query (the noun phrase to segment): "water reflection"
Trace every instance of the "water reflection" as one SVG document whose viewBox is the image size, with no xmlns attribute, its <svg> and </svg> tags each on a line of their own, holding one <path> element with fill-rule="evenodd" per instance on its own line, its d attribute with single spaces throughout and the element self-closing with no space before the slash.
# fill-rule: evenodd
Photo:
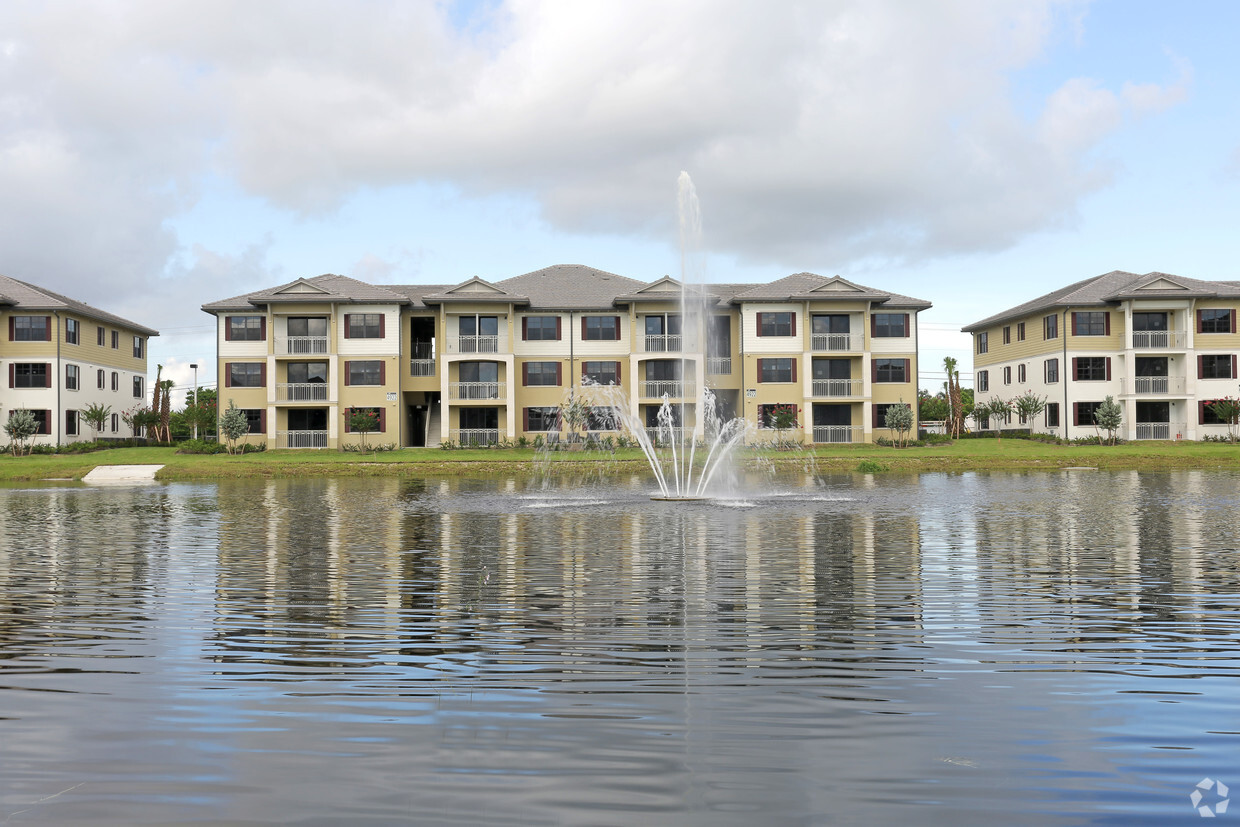
<svg viewBox="0 0 1240 827">
<path fill-rule="evenodd" d="M 440 823 L 616 823 L 639 812 L 661 823 L 878 822 L 1006 823 L 1183 817 L 1190 788 L 1205 775 L 1224 777 L 1233 762 L 1240 597 L 1236 477 L 1227 473 L 1068 473 L 791 477 L 750 481 L 751 495 L 711 504 L 650 503 L 644 481 L 585 477 L 554 488 L 542 480 L 480 478 L 293 480 L 103 489 L 79 487 L 12 489 L 0 494 L 0 736 L 0 815 L 50 823 L 165 823 L 192 818 L 259 823 L 310 820 Z M 119 801 L 105 791 L 119 777 L 129 792 Z"/>
</svg>

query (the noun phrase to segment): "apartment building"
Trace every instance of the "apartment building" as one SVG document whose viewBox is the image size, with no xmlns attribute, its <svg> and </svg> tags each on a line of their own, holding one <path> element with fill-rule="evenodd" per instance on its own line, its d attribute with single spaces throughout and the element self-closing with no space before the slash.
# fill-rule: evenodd
<svg viewBox="0 0 1240 827">
<path fill-rule="evenodd" d="M 888 433 L 882 426 L 888 405 L 915 405 L 917 394 L 917 314 L 930 303 L 834 278 L 801 272 L 766 284 L 709 285 L 685 290 L 671 277 L 646 282 L 580 265 L 557 265 L 496 282 L 475 278 L 453 285 L 374 285 L 338 275 L 321 275 L 203 305 L 217 320 L 217 357 L 221 405 L 234 401 L 251 422 L 250 440 L 281 448 L 334 448 L 360 440 L 349 431 L 350 414 L 362 410 L 375 414 L 379 431 L 369 441 L 406 446 L 481 444 L 560 435 L 564 427 L 560 406 L 584 379 L 621 388 L 631 414 L 652 428 L 665 395 L 684 413 L 683 427 L 700 428 L 695 407 L 704 381 L 726 415 L 746 417 L 760 439 L 771 434 L 774 412 L 783 405 L 797 409 L 793 438 L 803 442 L 864 442 Z M 601 409 L 587 425 L 599 435 L 617 427 Z"/>
<path fill-rule="evenodd" d="M 980 403 L 997 396 L 1008 400 L 1029 391 L 1046 398 L 1046 409 L 1036 422 L 988 422 L 983 428 L 1027 428 L 1073 438 L 1095 435 L 1094 410 L 1109 395 L 1123 406 L 1121 437 L 1128 439 L 1197 439 L 1227 432 L 1208 405 L 1211 400 L 1238 395 L 1237 358 L 1240 348 L 1236 311 L 1240 304 L 1240 282 L 1204 281 L 1155 272 L 1144 275 L 1115 271 L 1066 286 L 963 328 L 973 339 L 975 396 Z"/>
<path fill-rule="evenodd" d="M 133 436 L 119 414 L 145 401 L 147 391 L 148 339 L 159 332 L 23 281 L 0 276 L 0 328 L 8 331 L 0 341 L 0 360 L 7 378 L 0 400 L 6 417 L 14 410 L 27 409 L 33 412 L 40 427 L 32 443 L 53 445 L 100 438 Z M 112 409 L 100 433 L 96 435 L 80 414 L 94 403 Z"/>
</svg>

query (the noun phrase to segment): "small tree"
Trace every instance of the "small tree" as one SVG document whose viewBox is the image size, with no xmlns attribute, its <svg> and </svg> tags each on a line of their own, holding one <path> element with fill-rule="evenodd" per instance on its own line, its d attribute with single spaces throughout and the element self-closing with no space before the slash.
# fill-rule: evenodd
<svg viewBox="0 0 1240 827">
<path fill-rule="evenodd" d="M 1046 409 L 1046 398 L 1037 395 L 1028 389 L 1021 395 L 1012 400 L 1012 408 L 1019 416 L 1022 424 L 1029 424 L 1032 430 L 1032 421 Z"/>
<path fill-rule="evenodd" d="M 106 406 L 99 403 L 92 403 L 81 410 L 81 417 L 85 420 L 92 431 L 92 441 L 97 439 L 98 432 L 104 428 L 106 423 L 112 412 L 111 406 Z"/>
<path fill-rule="evenodd" d="M 985 402 L 975 405 L 971 414 L 978 423 L 980 428 L 983 420 L 994 420 L 994 428 L 996 432 L 996 437 L 1001 440 L 1002 424 L 1006 422 L 1013 410 L 1013 403 L 996 396 Z"/>
<path fill-rule="evenodd" d="M 887 429 L 895 431 L 901 448 L 906 446 L 908 435 L 912 428 L 914 419 L 911 408 L 901 400 L 899 404 L 887 406 L 884 418 L 884 424 Z"/>
<path fill-rule="evenodd" d="M 21 456 L 29 451 L 28 441 L 38 432 L 38 423 L 32 411 L 25 409 L 17 409 L 12 411 L 4 426 L 4 430 L 11 441 L 10 447 L 14 456 Z"/>
<path fill-rule="evenodd" d="M 374 411 L 366 408 L 349 408 L 346 417 L 348 431 L 360 434 L 361 450 L 366 450 L 366 440 L 367 434 L 378 430 L 378 417 Z"/>
<path fill-rule="evenodd" d="M 245 414 L 237 408 L 234 401 L 230 399 L 228 408 L 220 418 L 219 425 L 220 432 L 226 443 L 229 455 L 237 453 L 239 441 L 249 433 L 249 425 Z"/>
<path fill-rule="evenodd" d="M 187 433 L 196 435 L 198 431 L 209 433 L 214 430 L 217 415 L 216 406 L 216 391 L 212 389 L 199 387 L 187 395 L 187 403 L 182 416 Z"/>
<path fill-rule="evenodd" d="M 778 447 L 783 448 L 792 444 L 785 434 L 789 430 L 798 426 L 798 409 L 794 404 L 774 405 L 768 412 L 768 425 L 777 431 L 776 439 Z"/>
<path fill-rule="evenodd" d="M 1115 402 L 1112 396 L 1107 396 L 1094 412 L 1094 419 L 1098 428 L 1107 432 L 1107 442 L 1112 445 L 1116 444 L 1116 434 L 1121 426 L 1123 413 L 1122 406 Z"/>
<path fill-rule="evenodd" d="M 1240 400 L 1229 396 L 1207 403 L 1214 415 L 1226 424 L 1228 432 L 1228 440 L 1234 443 L 1237 439 L 1237 426 L 1240 422 Z"/>
<path fill-rule="evenodd" d="M 589 407 L 583 395 L 575 392 L 570 388 L 568 399 L 560 406 L 561 420 L 568 428 L 568 442 L 574 442 L 578 440 L 578 429 L 583 428 L 587 422 L 589 414 Z"/>
</svg>

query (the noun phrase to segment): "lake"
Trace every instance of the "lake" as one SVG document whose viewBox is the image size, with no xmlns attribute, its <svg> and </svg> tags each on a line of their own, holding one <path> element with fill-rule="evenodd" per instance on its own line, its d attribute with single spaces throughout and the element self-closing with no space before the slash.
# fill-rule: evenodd
<svg viewBox="0 0 1240 827">
<path fill-rule="evenodd" d="M 645 477 L 322 479 L 92 487 L 66 484 L 0 489 L 0 824 L 387 824 L 452 825 L 1197 824 L 1199 807 L 1217 811 L 1240 775 L 1240 475 L 1224 472 L 1076 472 L 858 475 L 750 474 L 738 495 L 710 503 L 651 502 Z"/>
</svg>

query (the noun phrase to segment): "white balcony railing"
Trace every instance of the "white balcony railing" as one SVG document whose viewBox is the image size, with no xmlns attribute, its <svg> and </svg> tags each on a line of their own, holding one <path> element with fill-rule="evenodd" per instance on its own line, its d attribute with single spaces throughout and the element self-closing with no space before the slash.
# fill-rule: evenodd
<svg viewBox="0 0 1240 827">
<path fill-rule="evenodd" d="M 450 432 L 450 440 L 463 447 L 481 447 L 499 444 L 499 429 L 455 429 Z"/>
<path fill-rule="evenodd" d="M 1133 331 L 1132 336 L 1132 349 L 1170 349 L 1177 350 L 1186 348 L 1187 337 L 1184 332 L 1164 331 Z"/>
<path fill-rule="evenodd" d="M 680 334 L 661 335 L 647 334 L 644 338 L 646 352 L 679 352 L 682 348 L 682 338 Z"/>
<path fill-rule="evenodd" d="M 314 448 L 328 448 L 328 432 L 324 430 L 298 430 L 296 431 L 279 431 L 277 435 L 277 447 L 291 449 Z"/>
<path fill-rule="evenodd" d="M 642 399 L 660 399 L 665 395 L 672 399 L 676 399 L 693 397 L 696 393 L 696 382 L 686 382 L 675 380 L 669 381 L 643 381 L 640 386 L 640 394 Z"/>
<path fill-rule="evenodd" d="M 835 443 L 853 443 L 855 429 L 851 426 L 813 426 L 813 441 L 820 444 Z"/>
<path fill-rule="evenodd" d="M 295 355 L 308 354 L 328 354 L 328 336 L 289 336 L 283 340 L 284 345 L 283 353 Z"/>
<path fill-rule="evenodd" d="M 829 334 L 811 334 L 811 347 L 814 352 L 859 352 L 863 350 L 864 344 L 864 335 L 859 333 L 831 333 Z"/>
<path fill-rule="evenodd" d="M 433 377 L 435 374 L 435 359 L 412 359 L 410 363 L 410 375 L 414 377 Z"/>
<path fill-rule="evenodd" d="M 1171 440 L 1173 433 L 1183 433 L 1183 425 L 1168 423 L 1136 423 L 1136 440 Z"/>
<path fill-rule="evenodd" d="M 840 379 L 814 379 L 812 383 L 812 393 L 814 398 L 854 397 L 863 396 L 864 380 Z"/>
<path fill-rule="evenodd" d="M 277 401 L 328 401 L 328 385 L 324 383 L 277 383 Z"/>
<path fill-rule="evenodd" d="M 1121 380 L 1121 395 L 1127 394 L 1146 395 L 1184 395 L 1186 386 L 1185 378 L 1176 376 L 1162 376 L 1158 377 L 1136 377 L 1130 385 L 1127 379 Z"/>
<path fill-rule="evenodd" d="M 669 441 L 677 443 L 682 443 L 686 435 L 686 430 L 682 427 L 675 427 L 668 429 L 663 429 L 656 427 L 648 427 L 646 430 L 647 435 L 653 445 L 660 446 L 667 444 Z"/>
<path fill-rule="evenodd" d="M 499 337 L 495 335 L 478 335 L 468 336 L 462 335 L 457 338 L 457 349 L 459 353 L 499 353 Z"/>
<path fill-rule="evenodd" d="M 732 372 L 732 361 L 731 357 L 707 357 L 706 362 L 706 371 L 708 375 L 730 375 Z"/>
<path fill-rule="evenodd" d="M 496 400 L 505 394 L 506 382 L 451 382 L 449 386 L 449 399 L 461 401 L 486 400 Z"/>
</svg>

